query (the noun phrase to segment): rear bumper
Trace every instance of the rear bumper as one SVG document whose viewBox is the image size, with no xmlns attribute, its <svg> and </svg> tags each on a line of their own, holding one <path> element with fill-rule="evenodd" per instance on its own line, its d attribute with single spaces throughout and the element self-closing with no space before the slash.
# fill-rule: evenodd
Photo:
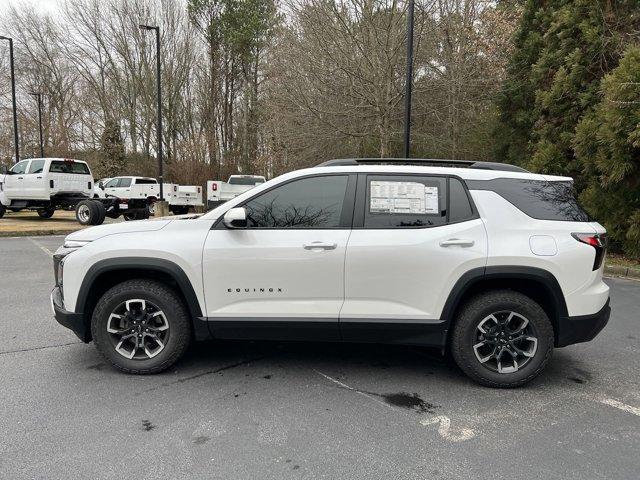
<svg viewBox="0 0 640 480">
<path fill-rule="evenodd" d="M 89 333 L 82 314 L 80 313 L 69 312 L 64 309 L 60 287 L 55 287 L 51 293 L 51 305 L 56 321 L 63 326 L 73 331 L 79 339 L 86 343 L 90 341 Z"/>
<path fill-rule="evenodd" d="M 556 346 L 561 347 L 573 344 L 590 341 L 598 335 L 608 323 L 611 310 L 609 298 L 604 305 L 596 314 L 568 317 L 561 317 L 559 321 Z"/>
</svg>

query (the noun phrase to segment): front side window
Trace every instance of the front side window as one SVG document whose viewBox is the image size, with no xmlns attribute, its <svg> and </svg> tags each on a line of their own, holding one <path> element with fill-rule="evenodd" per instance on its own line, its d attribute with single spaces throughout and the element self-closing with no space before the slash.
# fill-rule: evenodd
<svg viewBox="0 0 640 480">
<path fill-rule="evenodd" d="M 30 165 L 29 168 L 28 173 L 33 174 L 42 173 L 44 168 L 45 160 L 32 160 Z"/>
<path fill-rule="evenodd" d="M 434 177 L 415 175 L 407 176 L 397 175 L 381 176 L 368 174 L 364 221 L 364 228 L 381 228 L 426 227 L 442 225 L 447 223 L 447 212 L 446 191 L 447 179 L 443 177 Z"/>
<path fill-rule="evenodd" d="M 10 170 L 13 174 L 24 174 L 26 171 L 29 161 L 21 161 L 14 165 Z"/>
<path fill-rule="evenodd" d="M 340 221 L 347 187 L 348 175 L 330 175 L 332 176 L 312 177 L 292 181 L 281 186 L 276 187 L 248 201 L 244 206 L 247 212 L 248 228 L 336 228 L 342 226 Z"/>
<path fill-rule="evenodd" d="M 106 188 L 116 188 L 120 179 L 116 178 L 110 180 L 103 186 Z"/>
</svg>

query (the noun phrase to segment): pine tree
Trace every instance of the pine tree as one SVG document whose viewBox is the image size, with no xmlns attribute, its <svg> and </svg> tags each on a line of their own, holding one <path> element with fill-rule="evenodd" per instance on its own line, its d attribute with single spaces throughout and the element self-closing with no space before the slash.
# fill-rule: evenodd
<svg viewBox="0 0 640 480">
<path fill-rule="evenodd" d="M 101 139 L 102 154 L 99 158 L 99 163 L 101 175 L 105 177 L 112 177 L 122 174 L 126 163 L 124 144 L 122 137 L 119 123 L 115 119 L 107 118 Z"/>
<path fill-rule="evenodd" d="M 621 247 L 625 252 L 640 257 L 640 46 L 631 46 L 626 51 L 618 67 L 604 78 L 601 89 L 601 100 L 593 111 L 579 123 L 573 145 L 578 158 L 584 166 L 589 179 L 588 187 L 582 192 L 581 199 L 590 212 L 603 221 L 615 246 Z"/>
</svg>

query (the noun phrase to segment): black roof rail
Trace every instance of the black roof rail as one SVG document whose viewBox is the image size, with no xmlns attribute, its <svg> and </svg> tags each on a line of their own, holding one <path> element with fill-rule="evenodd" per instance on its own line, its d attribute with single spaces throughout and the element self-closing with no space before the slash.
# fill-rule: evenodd
<svg viewBox="0 0 640 480">
<path fill-rule="evenodd" d="M 351 159 L 338 159 L 326 161 L 318 165 L 318 167 L 339 166 L 350 166 L 380 164 L 407 165 L 428 165 L 439 166 L 466 167 L 474 169 L 481 169 L 520 172 L 529 172 L 521 167 L 504 163 L 463 160 L 441 159 L 391 158 L 353 158 Z"/>
</svg>

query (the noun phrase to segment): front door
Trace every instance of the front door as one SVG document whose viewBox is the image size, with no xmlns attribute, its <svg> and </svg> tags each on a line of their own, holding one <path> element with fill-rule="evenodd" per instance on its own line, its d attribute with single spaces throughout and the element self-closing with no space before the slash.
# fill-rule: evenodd
<svg viewBox="0 0 640 480">
<path fill-rule="evenodd" d="M 10 172 L 4 178 L 3 191 L 8 199 L 26 199 L 24 190 L 25 186 L 25 177 L 29 162 L 29 160 L 23 160 L 14 165 L 10 170 Z"/>
<path fill-rule="evenodd" d="M 211 230 L 206 240 L 203 255 L 203 274 L 207 315 L 214 335 L 220 338 L 273 338 L 339 340 L 338 316 L 344 300 L 344 259 L 350 232 L 356 176 L 342 174 L 312 176 L 291 180 L 259 194 L 243 204 L 247 212 L 248 226 L 241 229 L 228 229 L 220 222 Z"/>
</svg>

